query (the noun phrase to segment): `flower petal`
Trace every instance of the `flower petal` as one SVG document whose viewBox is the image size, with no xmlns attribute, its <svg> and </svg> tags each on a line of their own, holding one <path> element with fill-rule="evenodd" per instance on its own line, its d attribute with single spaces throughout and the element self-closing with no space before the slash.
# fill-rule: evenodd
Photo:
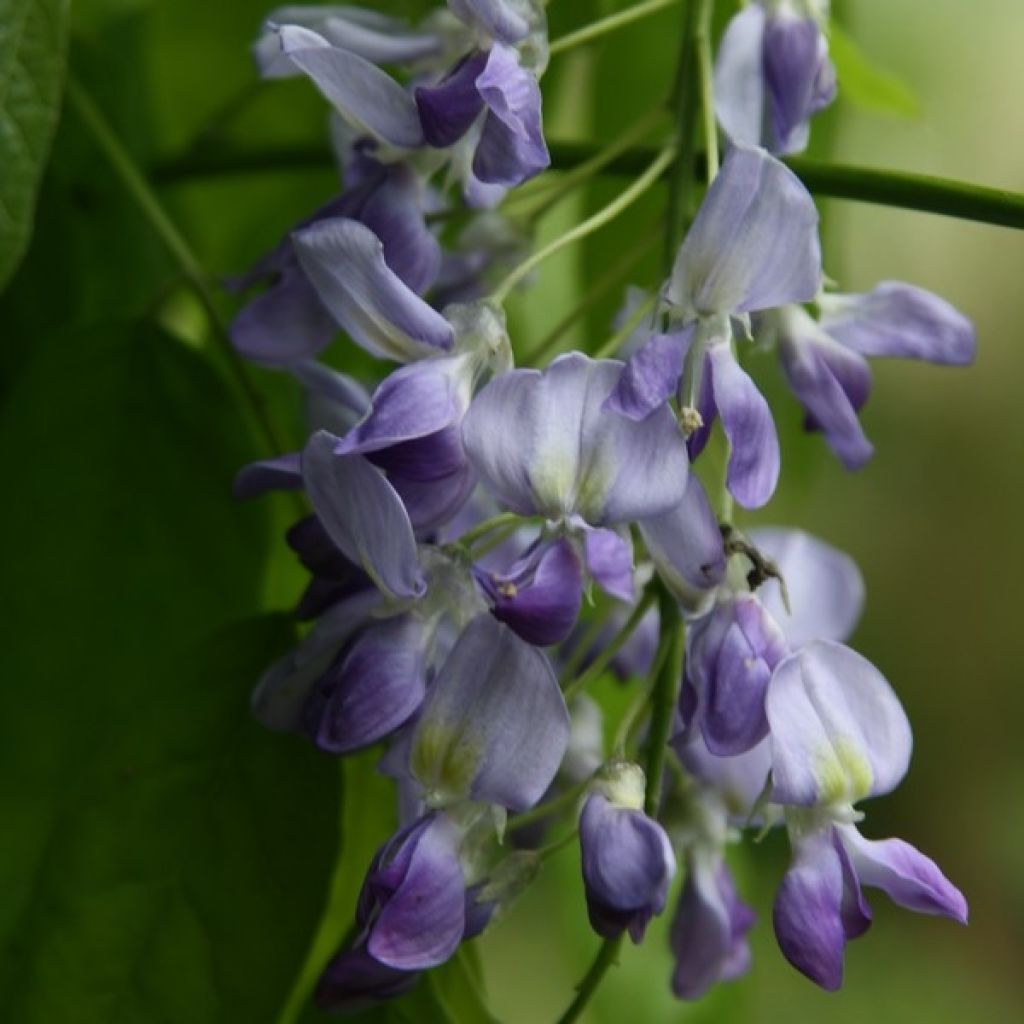
<svg viewBox="0 0 1024 1024">
<path fill-rule="evenodd" d="M 471 799 L 494 803 L 515 811 L 525 810 L 541 798 L 555 776 L 567 746 L 569 730 L 568 713 L 552 669 L 545 656 L 486 613 L 474 619 L 462 633 L 436 677 L 413 735 L 411 758 L 412 771 L 426 788 L 444 799 Z"/>
<path fill-rule="evenodd" d="M 628 533 L 621 533 L 609 528 L 586 529 L 583 538 L 584 558 L 589 575 L 609 595 L 631 603 L 635 598 L 633 545 Z"/>
<path fill-rule="evenodd" d="M 777 584 L 771 581 L 758 589 L 758 598 L 783 631 L 791 648 L 796 649 L 816 640 L 846 641 L 860 617 L 864 605 L 865 589 L 863 578 L 855 562 L 843 552 L 803 531 L 777 528 L 757 528 L 749 532 L 749 537 L 762 553 L 775 563 L 786 582 L 792 615 L 787 613 Z"/>
<path fill-rule="evenodd" d="M 954 307 L 939 296 L 924 289 L 898 282 L 883 282 L 867 294 L 827 297 L 823 307 L 822 327 L 840 343 L 865 356 L 886 356 L 919 359 L 939 364 L 966 365 L 973 361 L 976 353 L 976 336 L 973 324 Z"/>
<path fill-rule="evenodd" d="M 692 341 L 695 323 L 679 332 L 670 334 L 654 334 L 630 357 L 615 389 L 606 401 L 608 409 L 634 420 L 644 420 L 652 411 L 661 406 L 676 392 L 682 374 L 685 355 Z"/>
<path fill-rule="evenodd" d="M 302 457 L 303 478 L 312 504 L 325 529 L 347 558 L 363 567 L 380 590 L 393 597 L 416 598 L 423 594 L 425 586 L 419 566 L 412 528 L 400 498 L 381 472 L 361 456 L 337 456 L 334 451 L 339 439 L 326 431 L 318 431 L 308 441 Z"/>
<path fill-rule="evenodd" d="M 793 172 L 763 150 L 734 145 L 727 156 L 721 171 L 710 188 L 676 258 L 666 297 L 686 313 L 704 315 L 750 312 L 814 299 L 821 284 L 821 256 L 818 235 L 818 215 L 811 196 Z"/>
<path fill-rule="evenodd" d="M 530 23 L 527 16 L 527 6 L 514 0 L 448 0 L 448 5 L 455 15 L 470 27 L 481 30 L 491 37 L 509 44 L 515 44 L 526 38 L 530 30 Z"/>
<path fill-rule="evenodd" d="M 844 825 L 837 829 L 861 884 L 881 888 L 898 905 L 919 913 L 946 916 L 962 924 L 967 924 L 967 904 L 963 895 L 943 874 L 935 862 L 904 841 L 897 838 L 875 841 L 864 838 L 853 825 Z"/>
<path fill-rule="evenodd" d="M 707 355 L 715 401 L 730 447 L 727 477 L 729 490 L 740 504 L 747 508 L 761 508 L 771 497 L 779 480 L 780 456 L 778 438 L 769 406 L 750 377 L 740 366 L 727 345 L 714 344 Z"/>
<path fill-rule="evenodd" d="M 304 73 L 309 77 L 329 102 L 358 132 L 365 132 L 389 146 L 399 149 L 414 149 L 423 144 L 423 134 L 414 100 L 396 81 L 373 64 L 349 50 L 334 46 L 317 32 L 297 26 L 284 25 L 279 30 L 282 52 Z"/>
<path fill-rule="evenodd" d="M 412 291 L 385 262 L 382 243 L 370 229 L 355 220 L 337 218 L 320 222 L 295 233 L 293 240 L 300 263 L 324 304 L 355 341 L 372 354 L 405 362 L 449 350 L 455 341 L 452 329 L 445 319 Z"/>
<path fill-rule="evenodd" d="M 232 495 L 238 499 L 248 499 L 258 497 L 272 491 L 283 490 L 301 490 L 303 486 L 301 471 L 301 457 L 299 453 L 290 453 L 251 463 L 243 467 L 236 476 L 232 485 Z"/>
<path fill-rule="evenodd" d="M 430 146 L 441 148 L 450 146 L 463 137 L 484 108 L 484 102 L 477 87 L 476 80 L 487 64 L 488 57 L 486 53 L 476 52 L 465 58 L 438 85 L 417 87 L 414 94 L 426 141 Z"/>
<path fill-rule="evenodd" d="M 870 662 L 849 648 L 830 641 L 815 641 L 777 665 L 767 690 L 766 710 L 772 737 L 773 802 L 808 806 L 847 803 L 891 791 L 907 772 L 912 744 L 909 722 L 890 684 Z"/>
<path fill-rule="evenodd" d="M 761 144 L 765 97 L 762 58 L 765 17 L 764 8 L 759 4 L 750 4 L 730 20 L 720 42 L 714 69 L 714 96 L 715 112 L 722 129 L 732 142 L 752 146 Z"/>
</svg>

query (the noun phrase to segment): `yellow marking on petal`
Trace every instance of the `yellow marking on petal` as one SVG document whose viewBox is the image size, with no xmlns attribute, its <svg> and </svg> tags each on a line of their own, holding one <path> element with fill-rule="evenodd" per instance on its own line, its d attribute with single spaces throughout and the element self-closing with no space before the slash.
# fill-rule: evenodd
<svg viewBox="0 0 1024 1024">
<path fill-rule="evenodd" d="M 869 795 L 873 781 L 873 774 L 870 763 L 856 742 L 844 737 L 840 737 L 819 749 L 815 771 L 820 786 L 819 803 L 825 804 L 854 802 Z"/>
<path fill-rule="evenodd" d="M 450 798 L 462 798 L 468 795 L 479 764 L 482 752 L 482 744 L 467 737 L 463 730 L 446 726 L 439 722 L 423 723 L 417 733 L 411 755 L 411 765 L 413 773 L 429 789 Z"/>
</svg>

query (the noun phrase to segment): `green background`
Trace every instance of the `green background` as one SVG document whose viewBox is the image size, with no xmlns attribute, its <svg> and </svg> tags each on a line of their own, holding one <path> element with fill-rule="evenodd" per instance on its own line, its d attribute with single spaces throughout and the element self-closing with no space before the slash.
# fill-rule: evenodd
<svg viewBox="0 0 1024 1024">
<path fill-rule="evenodd" d="M 388 830 L 388 787 L 373 776 L 371 756 L 339 766 L 291 737 L 268 736 L 247 720 L 246 694 L 259 669 L 291 640 L 286 611 L 302 583 L 279 537 L 295 510 L 287 500 L 240 508 L 227 495 L 235 467 L 265 452 L 203 315 L 172 261 L 70 108 L 62 111 L 27 256 L 0 299 L 0 445 L 5 473 L 0 729 L 0 1018 L 18 1023 L 294 1020 L 301 994 L 293 985 L 319 923 L 327 944 L 343 932 L 366 861 Z M 611 974 L 587 1014 L 590 1021 L 1016 1021 L 1024 1014 L 1024 742 L 1019 660 L 1024 507 L 1021 406 L 1024 237 L 1004 229 L 859 204 L 824 201 L 826 271 L 850 291 L 893 277 L 934 289 L 964 310 L 979 327 L 979 361 L 968 371 L 880 362 L 864 422 L 878 452 L 866 470 L 846 475 L 816 437 L 805 437 L 772 357 L 748 360 L 783 428 L 783 483 L 772 505 L 749 522 L 799 524 L 852 553 L 866 574 L 869 601 L 854 643 L 894 682 L 915 727 L 915 762 L 901 789 L 867 807 L 869 836 L 900 834 L 934 857 L 970 900 L 969 929 L 895 910 L 876 897 L 876 926 L 848 949 L 846 989 L 824 995 L 785 964 L 770 937 L 770 900 L 787 855 L 781 836 L 739 849 L 735 865 L 760 916 L 751 976 L 692 1008 L 670 1000 L 663 919 Z M 881 112 L 853 87 L 815 127 L 815 156 L 1024 190 L 1024 144 L 1018 107 L 1024 7 L 1012 0 L 862 0 L 836 8 L 842 25 L 874 65 L 898 74 L 920 103 L 914 118 Z M 195 145 L 281 147 L 322 143 L 325 108 L 304 81 L 256 87 L 247 49 L 266 8 L 248 0 L 78 0 L 71 11 L 70 64 L 144 170 Z M 482 1020 L 476 989 L 481 968 L 492 1014 L 506 1022 L 554 1020 L 597 947 L 586 923 L 574 850 L 553 859 L 532 891 L 433 984 L 389 1016 L 407 1020 Z M 162 183 L 157 192 L 213 281 L 242 269 L 334 189 L 331 169 L 308 166 Z M 672 74 L 681 10 L 673 8 L 601 42 L 555 58 L 543 85 L 550 138 L 608 140 L 662 98 Z M 657 189 L 608 229 L 544 264 L 533 291 L 511 303 L 512 341 L 526 348 L 573 306 L 588 283 L 653 224 L 665 198 Z M 255 379 L 287 444 L 301 441 L 301 408 L 289 382 L 260 370 Z M 552 237 L 625 186 L 615 178 L 586 187 L 543 222 Z M 553 0 L 552 37 L 625 4 Z M 565 341 L 596 348 L 620 297 L 615 291 Z M 26 12 L 48 24 L 64 4 L 1 2 L 0 25 Z M 338 344 L 338 362 L 363 374 L 371 368 Z M 631 279 L 650 287 L 659 274 L 653 257 Z M 427 4 L 379 3 L 383 10 L 423 9 Z M 329 893 L 336 914 L 320 921 Z"/>
</svg>

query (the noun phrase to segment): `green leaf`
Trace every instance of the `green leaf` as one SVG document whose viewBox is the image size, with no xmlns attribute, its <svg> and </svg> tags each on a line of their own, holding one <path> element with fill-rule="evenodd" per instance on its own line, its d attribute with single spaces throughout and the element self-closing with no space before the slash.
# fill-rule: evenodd
<svg viewBox="0 0 1024 1024">
<path fill-rule="evenodd" d="M 65 0 L 0 0 L 0 182 L 0 291 L 4 287 L 20 260 L 30 236 L 37 190 L 57 121 L 65 60 L 69 3 Z"/>
<path fill-rule="evenodd" d="M 892 73 L 874 66 L 852 38 L 847 35 L 833 20 L 828 31 L 830 54 L 836 67 L 839 86 L 839 95 L 865 110 L 907 118 L 915 118 L 921 115 L 921 105 L 916 95 L 902 80 Z"/>
<path fill-rule="evenodd" d="M 4 538 L 4 685 L 0 690 L 0 892 L 0 1001 L 5 1019 L 24 1024 L 219 1024 L 224 1021 L 270 1022 L 285 999 L 319 915 L 336 844 L 336 765 L 294 737 L 269 734 L 250 720 L 248 694 L 261 669 L 291 642 L 291 631 L 280 618 L 251 619 L 258 608 L 269 524 L 263 509 L 232 503 L 228 483 L 237 465 L 257 454 L 222 381 L 201 356 L 153 328 L 115 325 L 43 338 L 0 410 L 0 457 L 15 487 L 0 508 L 0 533 Z"/>
</svg>

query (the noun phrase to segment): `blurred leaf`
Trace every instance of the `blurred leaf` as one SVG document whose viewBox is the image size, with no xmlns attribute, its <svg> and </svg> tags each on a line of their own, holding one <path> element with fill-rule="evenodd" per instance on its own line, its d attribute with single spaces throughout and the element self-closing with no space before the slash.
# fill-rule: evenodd
<svg viewBox="0 0 1024 1024">
<path fill-rule="evenodd" d="M 840 96 L 868 111 L 908 118 L 918 117 L 921 113 L 921 105 L 916 95 L 900 78 L 888 71 L 874 66 L 852 38 L 848 36 L 833 20 L 828 28 L 830 54 L 836 67 Z"/>
<path fill-rule="evenodd" d="M 335 848 L 337 787 L 334 765 L 293 738 L 269 734 L 249 719 L 248 694 L 261 669 L 289 643 L 292 634 L 282 619 L 263 619 L 225 628 L 257 611 L 269 527 L 263 509 L 235 505 L 227 493 L 234 468 L 256 454 L 223 383 L 200 356 L 152 327 L 112 325 L 43 339 L 0 412 L 0 457 L 18 488 L 0 508 L 0 530 L 7 541 L 1 615 L 5 625 L 5 683 L 0 696 L 0 811 L 5 826 L 0 872 L 0 998 L 6 1019 L 23 1024 L 272 1021 L 288 990 L 319 913 Z"/>
<path fill-rule="evenodd" d="M 0 0 L 0 169 L 0 291 L 4 287 L 19 262 L 30 237 L 37 190 L 57 121 L 64 68 L 67 36 L 68 0 Z"/>
</svg>

